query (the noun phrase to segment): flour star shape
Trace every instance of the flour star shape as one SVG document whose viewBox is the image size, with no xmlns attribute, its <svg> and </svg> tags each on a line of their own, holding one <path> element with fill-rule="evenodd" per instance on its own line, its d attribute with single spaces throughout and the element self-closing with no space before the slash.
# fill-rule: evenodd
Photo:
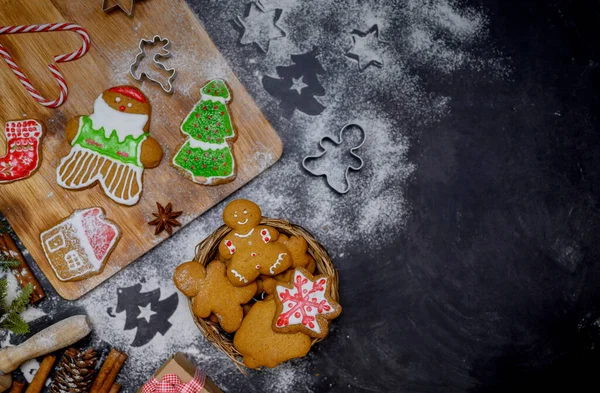
<svg viewBox="0 0 600 393">
<path fill-rule="evenodd" d="M 292 85 L 290 88 L 290 90 L 295 90 L 300 94 L 302 94 L 302 89 L 305 89 L 303 88 L 308 87 L 308 84 L 304 83 L 303 78 L 303 76 L 299 76 L 301 77 L 297 79 L 292 77 Z"/>
<path fill-rule="evenodd" d="M 102 12 L 109 12 L 115 10 L 117 7 L 131 17 L 133 13 L 134 5 L 135 0 L 103 0 L 102 5 Z"/>
<path fill-rule="evenodd" d="M 150 320 L 153 315 L 157 314 L 156 312 L 152 310 L 151 306 L 152 306 L 150 302 L 147 306 L 141 307 L 143 306 L 138 306 L 140 313 L 137 318 L 139 319 L 144 318 L 149 324 Z"/>
<path fill-rule="evenodd" d="M 255 43 L 264 53 L 268 52 L 270 40 L 285 37 L 286 33 L 277 24 L 282 13 L 282 9 L 265 10 L 264 6 L 259 1 L 248 3 L 245 16 L 236 18 L 237 23 L 243 32 L 239 42 L 243 45 Z"/>
<path fill-rule="evenodd" d="M 363 71 L 371 65 L 381 68 L 383 65 L 382 54 L 389 43 L 379 39 L 379 27 L 375 24 L 370 29 L 365 32 L 354 30 L 351 33 L 353 42 L 353 46 L 346 54 L 347 57 L 357 60 L 360 72 Z"/>
</svg>

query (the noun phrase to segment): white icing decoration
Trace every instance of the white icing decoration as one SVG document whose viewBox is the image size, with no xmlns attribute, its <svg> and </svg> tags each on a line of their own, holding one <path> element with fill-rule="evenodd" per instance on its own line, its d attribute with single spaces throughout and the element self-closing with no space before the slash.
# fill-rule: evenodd
<svg viewBox="0 0 600 393">
<path fill-rule="evenodd" d="M 242 275 L 235 270 L 233 269 L 231 269 L 231 271 L 237 279 L 238 278 L 241 282 L 248 283 L 248 280 Z"/>
<path fill-rule="evenodd" d="M 117 103 L 121 101 L 121 98 L 120 97 L 116 97 L 115 100 Z"/>
<path fill-rule="evenodd" d="M 236 248 L 232 241 L 228 240 L 225 240 L 225 244 L 229 251 L 232 256 L 235 253 L 236 249 Z M 232 244 L 227 244 L 228 242 Z"/>
<path fill-rule="evenodd" d="M 188 140 L 190 144 L 190 147 L 195 148 L 199 148 L 203 150 L 217 150 L 225 148 L 229 148 L 229 145 L 225 142 L 218 144 L 206 143 L 208 142 L 200 141 L 190 137 Z"/>
<path fill-rule="evenodd" d="M 142 180 L 143 168 L 132 164 L 124 164 L 90 150 L 84 148 L 79 145 L 75 145 L 71 150 L 70 154 L 61 160 L 60 164 L 57 169 L 57 182 L 61 187 L 69 189 L 79 189 L 87 187 L 98 181 L 107 195 L 116 202 L 121 204 L 130 206 L 136 204 L 140 197 L 142 190 Z M 107 161 L 111 163 L 105 172 L 108 174 L 114 169 L 114 175 L 109 185 L 100 170 Z M 60 174 L 69 168 L 74 163 L 73 169 L 65 175 Z M 137 183 L 138 193 L 132 194 L 133 185 Z M 122 195 L 118 196 L 115 192 L 122 187 Z M 80 182 L 76 183 L 74 180 L 80 177 Z"/>
<path fill-rule="evenodd" d="M 244 225 L 248 222 L 248 218 L 245 219 L 247 220 L 242 221 L 244 222 L 238 221 L 237 223 L 240 225 Z"/>
<path fill-rule="evenodd" d="M 283 257 L 288 254 L 286 253 L 280 253 L 276 262 L 270 267 L 269 271 L 271 275 L 273 275 L 277 266 L 279 266 L 283 260 Z"/>
<path fill-rule="evenodd" d="M 202 92 L 201 91 L 201 96 L 200 101 L 208 101 L 219 102 L 224 104 L 228 104 L 226 103 L 229 102 L 229 98 L 227 99 L 224 98 L 220 96 L 215 96 L 206 94 Z"/>
<path fill-rule="evenodd" d="M 249 232 L 243 235 L 242 234 L 234 233 L 234 236 L 242 238 L 245 238 L 251 235 L 252 235 L 253 232 L 255 228 L 252 228 Z"/>
<path fill-rule="evenodd" d="M 261 230 L 261 233 L 262 239 L 264 243 L 268 243 L 272 238 L 268 229 L 265 228 Z M 265 232 L 267 233 L 264 233 Z M 268 239 L 270 240 L 267 240 Z"/>
<path fill-rule="evenodd" d="M 144 127 L 148 120 L 148 116 L 144 114 L 134 114 L 119 111 L 109 106 L 100 95 L 96 100 L 94 104 L 94 113 L 88 116 L 92 121 L 94 129 L 98 130 L 103 127 L 106 138 L 109 138 L 113 131 L 116 131 L 119 142 L 123 142 L 128 135 L 132 135 L 135 140 L 144 133 Z"/>
</svg>

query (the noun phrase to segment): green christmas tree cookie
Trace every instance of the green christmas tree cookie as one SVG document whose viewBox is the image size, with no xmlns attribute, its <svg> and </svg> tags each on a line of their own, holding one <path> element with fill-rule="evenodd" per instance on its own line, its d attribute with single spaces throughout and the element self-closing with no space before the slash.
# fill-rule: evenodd
<svg viewBox="0 0 600 393">
<path fill-rule="evenodd" d="M 182 144 L 172 158 L 172 165 L 178 169 L 194 182 L 199 184 L 212 185 L 228 182 L 234 179 L 236 174 L 235 159 L 233 155 L 231 145 L 237 137 L 230 119 L 227 104 L 231 98 L 229 90 L 223 80 L 215 79 L 206 84 L 201 90 L 201 97 L 192 110 L 187 116 L 181 125 L 180 130 L 188 138 Z"/>
</svg>

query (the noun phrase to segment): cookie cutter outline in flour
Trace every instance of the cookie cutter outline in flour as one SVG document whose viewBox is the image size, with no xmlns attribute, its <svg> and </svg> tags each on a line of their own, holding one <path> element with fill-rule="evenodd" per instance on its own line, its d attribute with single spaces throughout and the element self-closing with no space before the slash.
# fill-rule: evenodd
<svg viewBox="0 0 600 393">
<path fill-rule="evenodd" d="M 171 57 L 172 55 L 168 49 L 171 47 L 171 41 L 167 38 L 163 38 L 156 34 L 152 39 L 146 39 L 142 38 L 138 44 L 139 52 L 136 56 L 135 61 L 131 64 L 129 72 L 132 77 L 137 81 L 142 81 L 145 75 L 148 80 L 157 84 L 167 93 L 170 94 L 174 92 L 174 87 L 172 83 L 176 77 L 177 73 L 174 68 L 168 68 L 161 62 L 157 59 L 161 57 L 166 59 Z M 141 63 L 142 59 L 146 57 L 144 50 L 144 46 L 158 43 L 160 42 L 165 42 L 162 48 L 165 52 L 165 54 L 158 53 L 153 56 L 152 61 L 155 66 L 162 69 L 167 72 L 173 72 L 167 80 L 168 88 L 165 88 L 161 82 L 151 77 L 144 71 L 140 72 L 139 77 L 135 77 L 135 72 Z"/>
<path fill-rule="evenodd" d="M 319 145 L 323 151 L 315 155 L 306 156 L 302 161 L 302 167 L 313 176 L 319 177 L 324 176 L 329 187 L 340 194 L 345 194 L 350 191 L 351 185 L 348 176 L 350 170 L 357 171 L 361 170 L 364 166 L 364 162 L 362 158 L 356 154 L 356 151 L 363 146 L 366 140 L 366 132 L 360 125 L 353 123 L 348 123 L 342 127 L 339 133 L 339 142 L 330 137 L 324 137 L 319 141 Z M 360 161 L 360 165 L 356 167 L 349 165 L 346 168 L 344 175 L 344 179 L 347 185 L 345 189 L 341 191 L 335 188 L 329 180 L 327 173 L 317 173 L 310 170 L 306 165 L 306 161 L 312 159 L 317 159 L 323 156 L 329 150 L 322 144 L 327 139 L 337 146 L 341 145 L 343 141 L 343 132 L 351 127 L 356 127 L 362 134 L 360 143 L 356 146 L 350 149 L 350 154 Z"/>
</svg>

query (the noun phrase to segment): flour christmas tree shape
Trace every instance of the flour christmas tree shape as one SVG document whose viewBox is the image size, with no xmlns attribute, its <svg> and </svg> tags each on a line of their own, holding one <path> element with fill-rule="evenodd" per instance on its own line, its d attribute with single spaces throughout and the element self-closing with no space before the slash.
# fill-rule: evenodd
<svg viewBox="0 0 600 393">
<path fill-rule="evenodd" d="M 236 164 L 231 145 L 237 138 L 230 116 L 227 104 L 231 99 L 231 94 L 225 82 L 220 79 L 215 79 L 206 84 L 201 90 L 201 97 L 192 110 L 187 116 L 181 125 L 180 130 L 187 138 L 172 157 L 171 164 L 185 176 L 197 184 L 210 185 L 215 185 L 232 181 L 236 175 Z"/>
<path fill-rule="evenodd" d="M 350 184 L 348 176 L 350 170 L 357 171 L 363 167 L 363 159 L 355 153 L 364 143 L 366 134 L 361 126 L 354 124 L 349 124 L 344 126 L 341 130 L 337 141 L 328 137 L 324 137 L 318 144 L 324 150 L 316 155 L 305 157 L 302 163 L 303 168 L 313 175 L 318 176 L 325 176 L 328 185 L 335 191 L 341 194 L 347 193 L 350 189 Z"/>
<path fill-rule="evenodd" d="M 312 51 L 301 54 L 291 54 L 291 60 L 294 64 L 287 66 L 280 66 L 276 67 L 277 77 L 266 75 L 262 77 L 262 85 L 269 94 L 280 100 L 279 106 L 283 111 L 285 117 L 290 118 L 296 109 L 311 116 L 315 116 L 323 112 L 325 106 L 316 99 L 316 96 L 325 96 L 325 90 L 319 79 L 319 75 L 325 75 L 325 70 L 318 59 L 318 51 L 317 47 L 313 47 Z"/>
</svg>

